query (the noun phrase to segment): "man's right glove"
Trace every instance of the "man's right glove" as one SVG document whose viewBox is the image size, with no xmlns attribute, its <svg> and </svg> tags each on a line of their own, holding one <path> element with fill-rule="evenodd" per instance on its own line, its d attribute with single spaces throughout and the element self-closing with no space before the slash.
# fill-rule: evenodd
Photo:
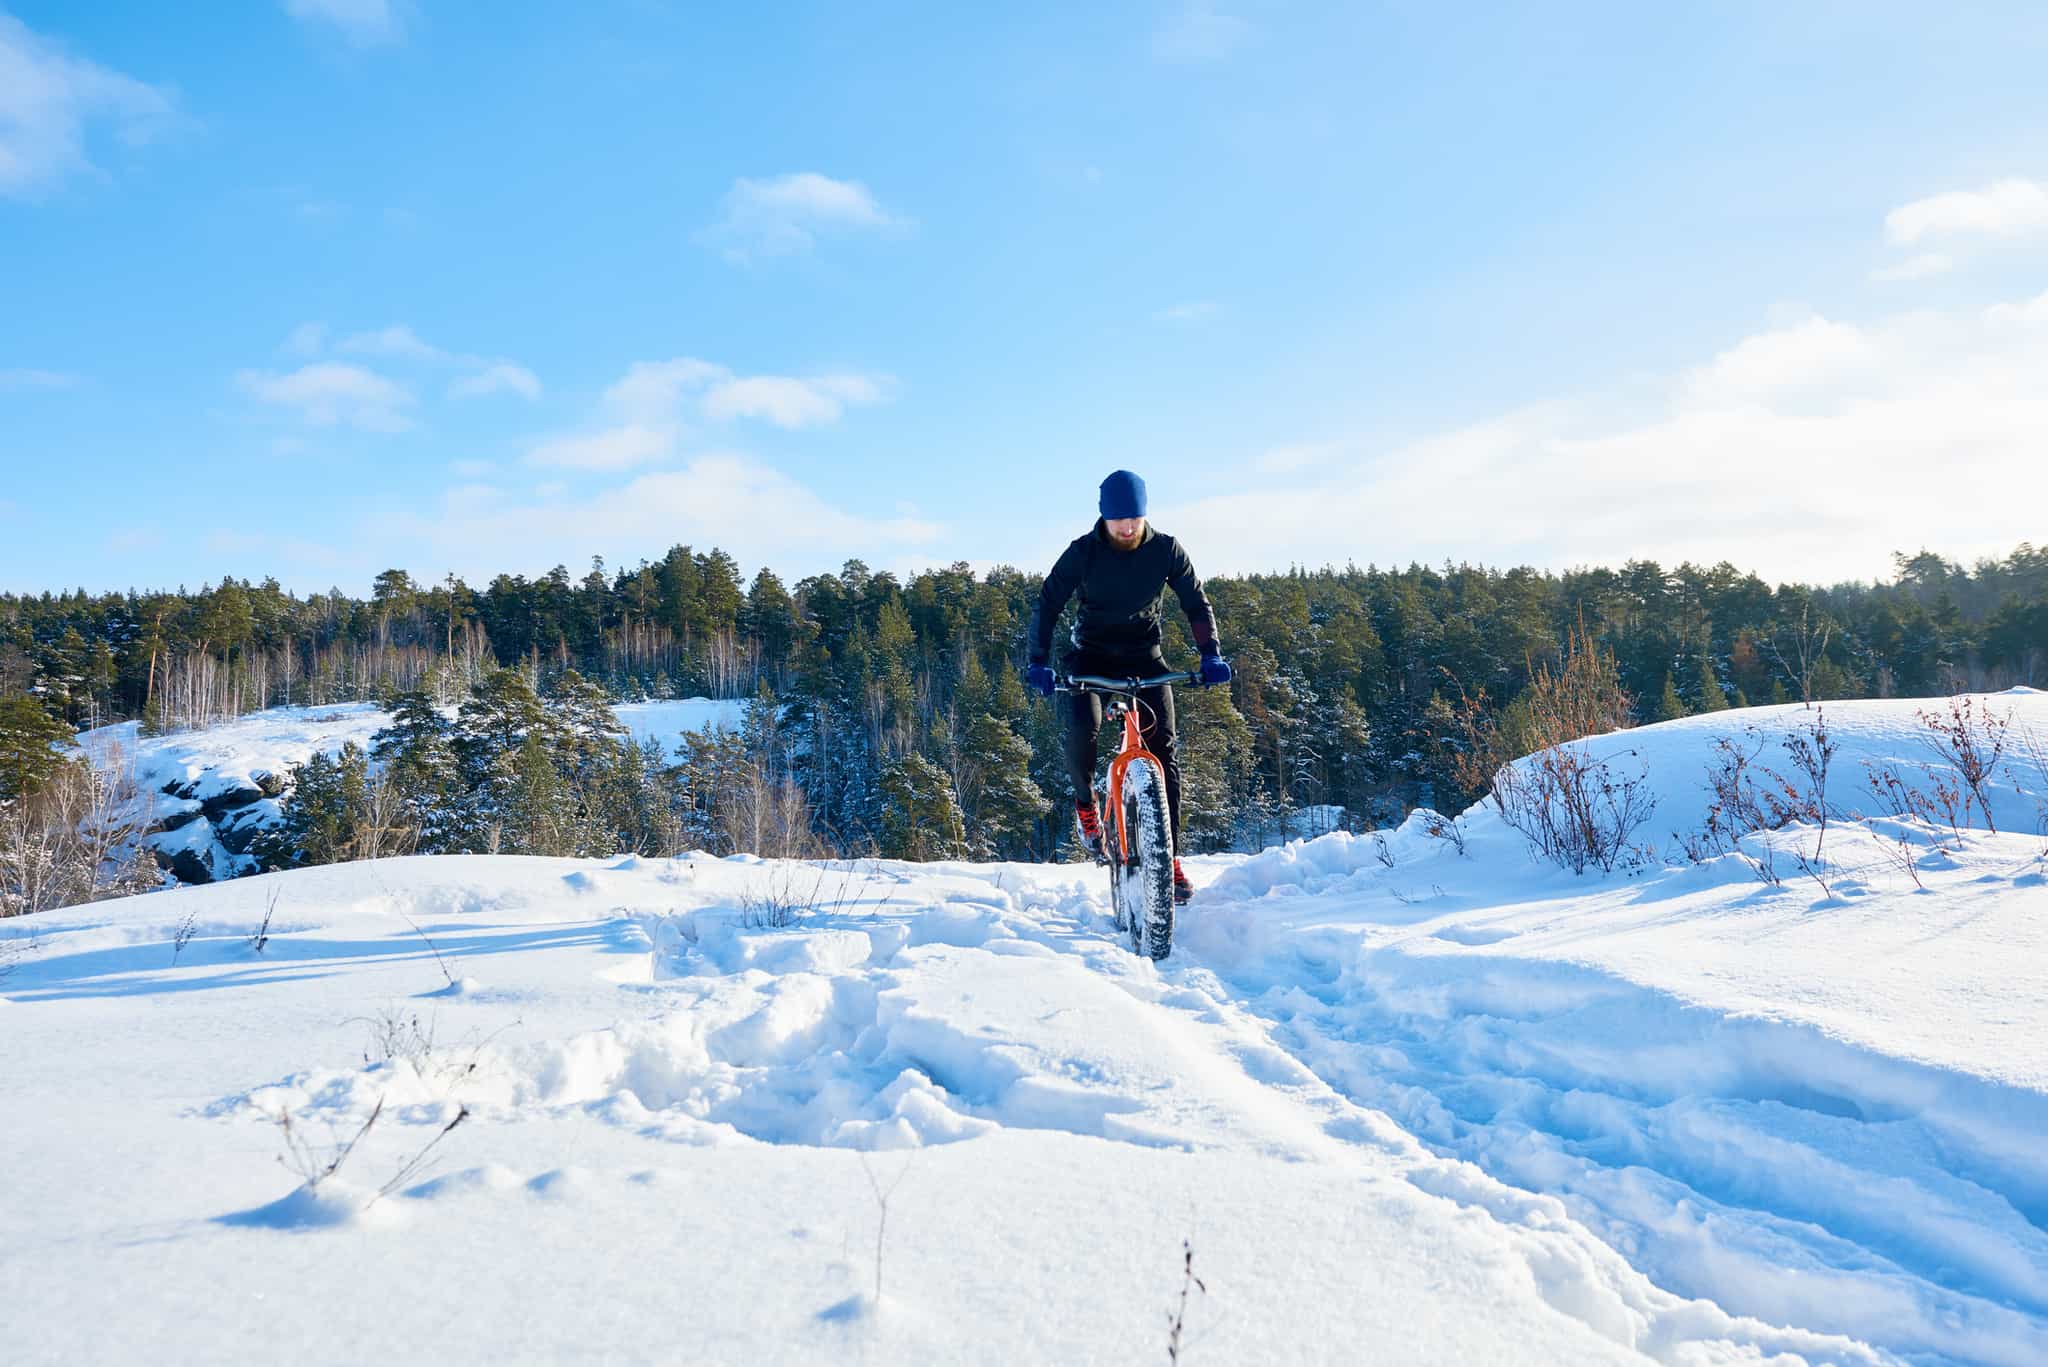
<svg viewBox="0 0 2048 1367">
<path fill-rule="evenodd" d="M 1049 699 L 1054 695 L 1056 679 L 1053 669 L 1046 663 L 1033 663 L 1027 668 L 1026 675 L 1028 685 Z"/>
<path fill-rule="evenodd" d="M 1204 654 L 1201 660 L 1200 671 L 1200 680 L 1203 685 L 1217 685 L 1230 683 L 1232 676 L 1231 666 L 1218 654 Z"/>
</svg>

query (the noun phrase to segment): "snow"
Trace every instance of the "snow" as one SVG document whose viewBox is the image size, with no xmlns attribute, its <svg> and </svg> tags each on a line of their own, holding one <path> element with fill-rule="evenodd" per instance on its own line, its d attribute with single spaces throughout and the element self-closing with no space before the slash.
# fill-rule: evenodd
<svg viewBox="0 0 2048 1367">
<path fill-rule="evenodd" d="M 325 867 L 78 908 L 0 927 L 11 1191 L 0 1212 L 11 1360 L 447 1361 L 1157 1361 L 1193 1250 L 1185 1362 L 2040 1363 L 2048 1347 L 2048 847 L 2030 815 L 2040 781 L 2022 761 L 1996 799 L 2001 833 L 1922 832 L 1921 890 L 1858 823 L 1830 826 L 1832 892 L 1794 874 L 1771 887 L 1737 854 L 1578 877 L 1544 866 L 1484 807 L 1463 817 L 1464 855 L 1414 820 L 1380 839 L 1337 833 L 1256 854 L 1188 858 L 1198 891 L 1162 964 L 1132 956 L 1110 921 L 1105 874 L 1089 865 L 456 857 Z M 1716 735 L 1756 724 L 1771 742 L 1811 721 L 1798 707 L 1717 714 L 1592 742 L 1637 753 L 1671 823 L 1695 810 Z M 1828 704 L 1839 774 L 1886 756 L 1920 759 L 1908 704 Z M 279 1113 L 328 1153 L 375 1115 L 335 1175 L 309 1190 L 279 1163 Z M 816 909 L 779 928 L 746 913 L 765 888 L 815 889 Z M 1984 699 L 2048 735 L 2048 695 Z M 249 939 L 278 895 L 265 950 Z"/>
<path fill-rule="evenodd" d="M 284 781 L 292 768 L 319 753 L 335 756 L 349 742 L 368 750 L 374 735 L 391 723 L 392 714 L 367 702 L 323 706 L 273 708 L 208 728 L 151 737 L 142 736 L 135 721 L 97 728 L 79 736 L 79 745 L 94 762 L 126 773 L 137 795 L 129 810 L 145 825 L 183 823 L 149 836 L 145 843 L 168 860 L 187 850 L 216 881 L 253 873 L 258 863 L 248 851 L 255 830 L 276 824 L 280 811 L 278 801 L 260 794 L 266 780 Z M 695 698 L 618 705 L 614 710 L 626 735 L 636 742 L 655 741 L 672 754 L 685 734 L 739 726 L 746 703 Z"/>
</svg>

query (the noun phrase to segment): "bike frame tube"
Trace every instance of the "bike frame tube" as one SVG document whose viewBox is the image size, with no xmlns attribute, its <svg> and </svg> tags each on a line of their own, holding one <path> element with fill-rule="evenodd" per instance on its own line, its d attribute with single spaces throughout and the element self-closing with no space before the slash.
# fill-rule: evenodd
<svg viewBox="0 0 2048 1367">
<path fill-rule="evenodd" d="M 1142 760 L 1153 764 L 1163 791 L 1165 780 L 1164 764 L 1145 747 L 1138 718 L 1136 692 L 1143 688 L 1180 683 L 1199 684 L 1201 676 L 1193 672 L 1177 672 L 1146 678 L 1113 679 L 1105 676 L 1072 675 L 1068 681 L 1070 687 L 1119 695 L 1123 699 L 1124 733 L 1122 746 L 1110 764 L 1108 800 L 1115 812 L 1120 860 L 1127 865 L 1131 859 L 1126 818 L 1121 796 L 1124 775 L 1131 762 Z"/>
<path fill-rule="evenodd" d="M 1132 762 L 1142 760 L 1151 763 L 1157 772 L 1157 780 L 1163 788 L 1165 777 L 1163 765 L 1154 754 L 1145 748 L 1135 706 L 1127 705 L 1124 712 L 1125 732 L 1122 748 L 1111 763 L 1109 771 L 1109 800 L 1115 812 L 1119 839 L 1119 853 L 1126 866 L 1131 859 L 1125 810 L 1120 800 L 1125 771 Z"/>
</svg>

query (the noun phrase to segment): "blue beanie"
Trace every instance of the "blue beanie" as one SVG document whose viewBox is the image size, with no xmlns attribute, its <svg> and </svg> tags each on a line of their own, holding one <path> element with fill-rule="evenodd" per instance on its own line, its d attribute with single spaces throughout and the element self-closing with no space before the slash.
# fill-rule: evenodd
<svg viewBox="0 0 2048 1367">
<path fill-rule="evenodd" d="M 1146 487 L 1142 478 L 1127 470 L 1118 470 L 1109 475 L 1101 484 L 1099 506 L 1101 516 L 1107 520 L 1145 517 L 1147 505 Z"/>
</svg>

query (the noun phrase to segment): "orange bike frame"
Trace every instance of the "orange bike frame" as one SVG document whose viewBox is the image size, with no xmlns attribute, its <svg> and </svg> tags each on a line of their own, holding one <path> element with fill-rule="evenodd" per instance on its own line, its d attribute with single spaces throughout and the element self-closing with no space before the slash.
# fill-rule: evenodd
<svg viewBox="0 0 2048 1367">
<path fill-rule="evenodd" d="M 1122 747 L 1110 764 L 1108 798 L 1116 818 L 1120 857 L 1125 864 L 1129 864 L 1130 854 L 1125 812 L 1121 799 L 1121 791 L 1125 769 L 1135 760 L 1145 760 L 1154 765 L 1163 791 L 1165 776 L 1164 767 L 1155 755 L 1145 748 L 1137 715 L 1137 700 L 1133 694 L 1124 710 L 1124 737 Z"/>
</svg>

